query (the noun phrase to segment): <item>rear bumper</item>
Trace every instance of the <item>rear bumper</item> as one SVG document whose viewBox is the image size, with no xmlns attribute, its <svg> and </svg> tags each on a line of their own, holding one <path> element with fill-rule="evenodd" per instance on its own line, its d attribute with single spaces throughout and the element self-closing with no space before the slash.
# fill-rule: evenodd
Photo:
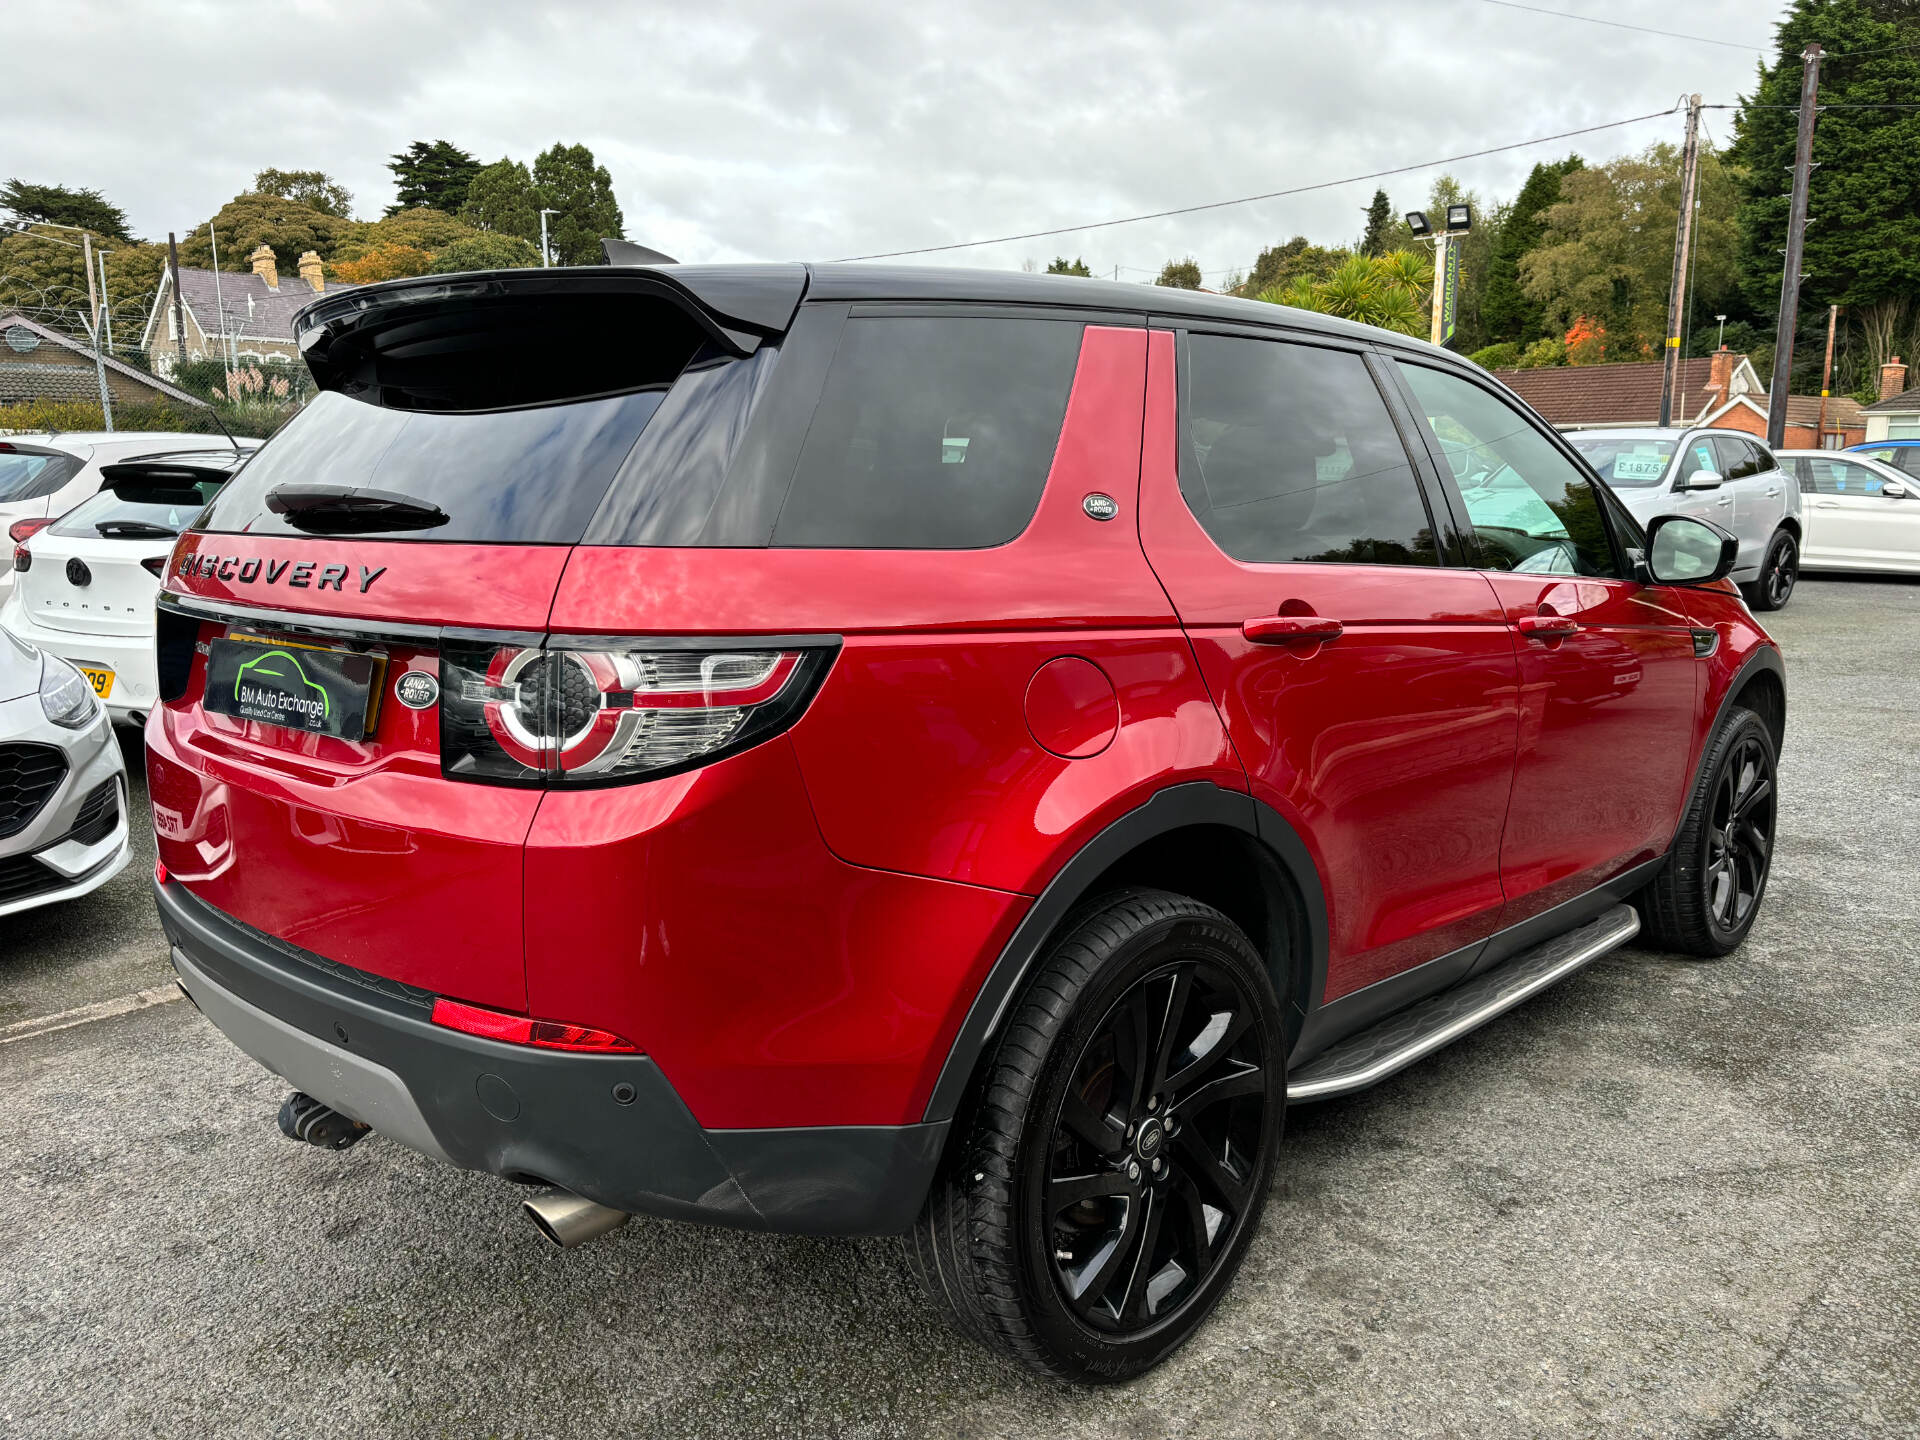
<svg viewBox="0 0 1920 1440">
<path fill-rule="evenodd" d="M 0 624 L 23 640 L 75 664 L 112 669 L 115 675 L 114 686 L 102 703 L 115 722 L 125 722 L 147 713 L 157 701 L 157 675 L 154 654 L 154 637 L 150 630 L 142 635 L 96 635 L 86 632 L 56 629 L 35 623 L 27 614 L 23 605 L 0 598 Z"/>
<path fill-rule="evenodd" d="M 754 1229 L 826 1234 L 898 1233 L 910 1226 L 928 1191 L 947 1124 L 704 1130 L 652 1061 L 644 1056 L 602 1056 L 543 1051 L 471 1037 L 430 1023 L 431 996 L 309 954 L 250 929 L 169 881 L 154 888 L 181 982 L 205 1016 L 257 1061 L 317 1099 L 421 1153 L 523 1182 L 548 1182 L 617 1209 Z"/>
</svg>

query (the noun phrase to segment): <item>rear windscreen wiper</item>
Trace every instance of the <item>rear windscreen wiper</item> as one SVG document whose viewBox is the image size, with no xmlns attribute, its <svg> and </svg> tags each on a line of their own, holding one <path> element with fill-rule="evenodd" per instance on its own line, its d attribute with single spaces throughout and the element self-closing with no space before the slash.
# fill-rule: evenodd
<svg viewBox="0 0 1920 1440">
<path fill-rule="evenodd" d="M 113 538 L 172 539 L 179 533 L 175 528 L 148 522 L 124 520 L 106 520 L 97 523 L 94 528 L 102 536 Z"/>
<path fill-rule="evenodd" d="M 450 517 L 438 505 L 396 492 L 316 483 L 278 485 L 266 494 L 266 507 L 296 527 L 318 533 L 349 533 L 432 528 L 447 523 Z"/>
</svg>

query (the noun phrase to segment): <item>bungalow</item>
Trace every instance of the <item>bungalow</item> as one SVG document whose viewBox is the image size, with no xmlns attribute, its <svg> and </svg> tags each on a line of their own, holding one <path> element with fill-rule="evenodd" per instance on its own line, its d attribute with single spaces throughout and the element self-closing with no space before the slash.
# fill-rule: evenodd
<svg viewBox="0 0 1920 1440">
<path fill-rule="evenodd" d="M 1560 430 L 1616 426 L 1651 426 L 1658 423 L 1663 368 L 1658 361 L 1495 371 L 1497 377 Z M 1675 425 L 1709 425 L 1766 435 L 1769 393 L 1748 358 L 1723 348 L 1711 355 L 1682 360 L 1673 397 L 1672 416 Z M 1867 438 L 1860 405 L 1848 397 L 1828 397 L 1822 417 L 1822 396 L 1789 396 L 1785 443 L 1788 448 L 1841 448 Z"/>
<path fill-rule="evenodd" d="M 1881 399 L 1864 409 L 1866 427 L 1863 439 L 1868 443 L 1894 439 L 1920 439 L 1920 387 L 1907 388 L 1908 368 L 1897 355 L 1881 369 L 1879 391 Z"/>
<path fill-rule="evenodd" d="M 0 418 L 6 407 L 41 400 L 99 403 L 102 371 L 113 403 L 149 403 L 163 399 L 201 408 L 205 402 L 155 376 L 106 355 L 97 364 L 95 351 L 84 343 L 16 312 L 0 312 Z"/>
<path fill-rule="evenodd" d="M 299 361 L 292 325 L 293 316 L 319 294 L 359 288 L 342 282 L 327 282 L 318 254 L 309 250 L 298 258 L 298 279 L 280 280 L 273 251 L 263 244 L 251 252 L 249 273 L 179 268 L 180 321 L 185 329 L 184 346 L 176 321 L 173 269 L 164 269 L 140 342 L 158 369 L 170 374 L 181 359 L 267 360 Z"/>
</svg>

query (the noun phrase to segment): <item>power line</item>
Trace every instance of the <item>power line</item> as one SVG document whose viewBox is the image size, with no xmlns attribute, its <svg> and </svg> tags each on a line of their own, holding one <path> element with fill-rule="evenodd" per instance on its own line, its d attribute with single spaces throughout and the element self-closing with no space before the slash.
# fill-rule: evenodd
<svg viewBox="0 0 1920 1440">
<path fill-rule="evenodd" d="M 1226 200 L 1180 207 L 1121 218 L 969 241 L 846 257 L 839 263 L 874 260 L 952 251 L 983 246 L 1059 236 L 1288 197 L 1427 169 L 1622 127 L 1670 115 L 1670 109 L 1475 151 L 1353 176 Z"/>
<path fill-rule="evenodd" d="M 1748 51 L 1765 51 L 1765 46 L 1744 44 L 1715 38 L 1668 31 L 1622 22 L 1575 14 L 1509 0 L 1482 0 L 1482 2 L 1505 8 L 1647 34 Z"/>
</svg>

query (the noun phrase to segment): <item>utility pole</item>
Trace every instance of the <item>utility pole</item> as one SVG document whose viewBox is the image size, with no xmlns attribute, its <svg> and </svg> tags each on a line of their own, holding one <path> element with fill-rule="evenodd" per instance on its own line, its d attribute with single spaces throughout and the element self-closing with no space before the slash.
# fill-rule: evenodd
<svg viewBox="0 0 1920 1440">
<path fill-rule="evenodd" d="M 1821 385 L 1821 396 L 1816 427 L 1815 448 L 1824 448 L 1824 425 L 1831 380 L 1835 335 L 1837 324 L 1838 304 L 1832 304 L 1829 308 L 1829 325 Z"/>
<path fill-rule="evenodd" d="M 1818 42 L 1809 42 L 1803 51 L 1803 73 L 1788 232 L 1770 392 L 1767 437 L 1771 447 L 1783 445 L 1796 329 L 1812 161 L 1811 154 L 1817 110 L 1818 79 L 1823 50 Z"/>
<path fill-rule="evenodd" d="M 1681 357 L 1680 349 L 1686 306 L 1686 295 L 1697 185 L 1699 120 L 1701 111 L 1701 95 L 1695 93 L 1689 96 L 1682 169 L 1680 204 L 1663 355 L 1663 368 L 1659 423 L 1663 428 L 1671 424 L 1672 404 Z"/>
<path fill-rule="evenodd" d="M 87 327 L 90 332 L 97 331 L 99 324 L 99 297 L 96 282 L 94 256 L 90 233 L 83 232 L 83 267 L 86 273 L 89 306 Z"/>
<path fill-rule="evenodd" d="M 187 356 L 180 269 L 178 259 L 176 238 L 173 232 L 168 233 L 168 253 L 172 276 L 172 300 L 177 341 L 177 365 L 185 365 Z"/>
<path fill-rule="evenodd" d="M 86 328 L 93 348 L 96 370 L 96 375 L 103 415 L 103 428 L 110 433 L 114 430 L 110 396 L 101 349 L 101 329 L 99 303 L 90 233 L 83 232 L 83 265 L 87 276 L 89 306 Z"/>
<path fill-rule="evenodd" d="M 103 247 L 98 253 L 97 258 L 100 286 L 100 314 L 107 347 L 111 350 L 113 343 L 111 325 L 110 300 L 108 296 L 107 275 L 105 267 L 105 260 L 108 250 Z"/>
<path fill-rule="evenodd" d="M 541 209 L 540 214 L 542 267 L 550 267 L 551 263 L 548 238 L 548 226 L 547 217 L 552 214 L 561 213 L 556 209 Z"/>
</svg>

